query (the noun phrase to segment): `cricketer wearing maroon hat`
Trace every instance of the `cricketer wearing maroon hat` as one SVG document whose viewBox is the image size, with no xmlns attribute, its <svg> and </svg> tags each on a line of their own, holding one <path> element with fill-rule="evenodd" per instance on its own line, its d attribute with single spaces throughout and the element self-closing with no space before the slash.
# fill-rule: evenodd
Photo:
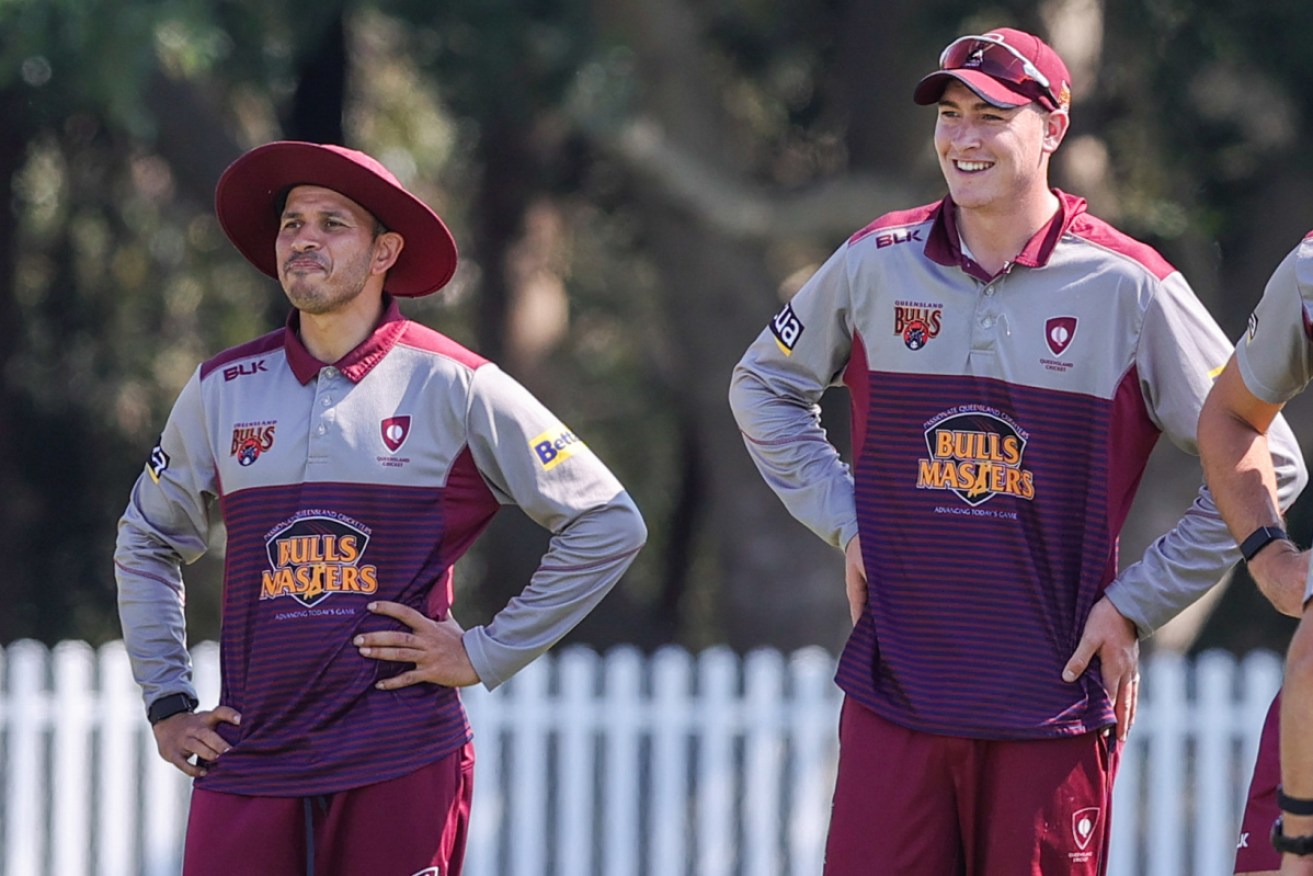
<svg viewBox="0 0 1313 876">
<path fill-rule="evenodd" d="M 1215 585 L 1239 554 L 1208 491 L 1136 561 L 1119 569 L 1118 537 L 1158 437 L 1190 452 L 1212 372 L 1230 356 L 1230 344 L 1179 273 L 1155 251 L 1087 213 L 1085 200 L 1049 186 L 1049 162 L 1070 128 L 1071 82 L 1062 58 L 1040 38 L 1009 27 L 955 38 L 941 53 L 939 67 L 915 85 L 914 101 L 937 107 L 933 144 L 949 194 L 938 202 L 885 214 L 851 236 L 777 314 L 736 367 L 729 397 L 751 458 L 791 512 L 845 555 L 845 581 L 854 625 L 835 676 L 845 695 L 839 730 L 840 752 L 825 860 L 825 876 L 1104 876 L 1108 862 L 1112 791 L 1122 741 L 1134 718 L 1139 640 Z M 851 469 L 827 440 L 815 414 L 824 391 L 842 379 L 853 406 Z M 1289 502 L 1303 483 L 1302 457 L 1288 428 L 1278 422 L 1272 433 L 1280 492 Z"/>
<path fill-rule="evenodd" d="M 623 487 L 584 441 L 497 366 L 424 325 L 403 318 L 395 298 L 431 294 L 449 282 L 457 265 L 457 249 L 442 219 L 370 155 L 332 145 L 278 141 L 237 158 L 218 183 L 215 206 L 223 229 L 257 269 L 278 279 L 293 308 L 284 327 L 202 362 L 181 391 L 120 522 L 115 560 L 123 635 L 161 757 L 194 779 L 184 854 L 184 876 L 350 876 L 381 873 L 460 875 L 466 842 L 473 776 L 472 735 L 457 688 L 500 685 L 571 630 L 615 584 L 645 540 L 643 520 Z M 515 504 L 552 533 L 547 553 L 524 589 L 487 624 L 464 629 L 452 616 L 454 565 L 504 504 Z M 199 711 L 186 647 L 181 566 L 204 554 L 221 517 L 225 537 L 220 703 Z"/>
<path fill-rule="evenodd" d="M 456 243 L 444 222 L 427 204 L 412 195 L 383 164 L 365 153 L 335 145 L 281 140 L 252 149 L 229 167 L 221 177 L 216 188 L 216 213 L 223 229 L 236 248 L 261 272 L 278 279 L 273 242 L 280 226 L 279 201 L 296 185 L 322 186 L 339 192 L 366 209 L 386 229 L 399 233 L 407 244 L 387 275 L 384 288 L 394 296 L 417 297 L 439 291 L 454 275 L 458 258 Z"/>
</svg>

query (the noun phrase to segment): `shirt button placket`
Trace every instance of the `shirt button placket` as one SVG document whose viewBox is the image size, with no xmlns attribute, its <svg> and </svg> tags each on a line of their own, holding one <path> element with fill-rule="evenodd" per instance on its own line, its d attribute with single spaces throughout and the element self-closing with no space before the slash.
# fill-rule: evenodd
<svg viewBox="0 0 1313 876">
<path fill-rule="evenodd" d="M 997 278 L 982 287 L 976 310 L 975 323 L 972 333 L 973 337 L 972 350 L 976 352 L 993 352 L 996 347 L 996 337 L 995 328 L 998 322 L 997 310 L 995 304 L 995 296 L 997 292 L 997 286 L 1001 278 Z"/>
<path fill-rule="evenodd" d="M 332 409 L 334 398 L 331 392 L 334 383 L 339 373 L 336 368 L 329 366 L 321 369 L 317 382 L 318 411 L 311 415 L 316 422 L 312 425 L 310 456 L 311 460 L 322 460 L 328 457 L 328 446 L 327 439 L 330 424 L 333 418 Z"/>
</svg>

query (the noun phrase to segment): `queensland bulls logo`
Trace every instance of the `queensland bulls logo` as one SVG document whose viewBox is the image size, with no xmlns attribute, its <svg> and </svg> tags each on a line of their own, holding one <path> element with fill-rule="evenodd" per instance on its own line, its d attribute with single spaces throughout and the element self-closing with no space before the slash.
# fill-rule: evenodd
<svg viewBox="0 0 1313 876">
<path fill-rule="evenodd" d="M 964 406 L 940 414 L 926 426 L 925 436 L 929 457 L 919 460 L 917 489 L 951 491 L 970 506 L 978 506 L 997 495 L 1006 495 L 1032 501 L 1035 494 L 1033 473 L 1021 467 L 1028 436 L 1011 419 L 992 409 Z"/>
<path fill-rule="evenodd" d="M 943 316 L 942 305 L 934 303 L 899 301 L 894 304 L 894 334 L 901 337 L 906 347 L 911 350 L 919 350 L 939 334 Z"/>
<path fill-rule="evenodd" d="M 276 427 L 276 421 L 264 421 L 252 423 L 238 423 L 233 428 L 230 455 L 236 457 L 239 464 L 245 467 L 254 464 L 261 455 L 273 446 Z"/>
<path fill-rule="evenodd" d="M 395 453 L 401 448 L 409 434 L 411 423 L 411 417 L 407 415 L 390 417 L 382 420 L 380 425 L 381 437 L 388 450 Z"/>
<path fill-rule="evenodd" d="M 378 591 L 378 571 L 376 566 L 362 562 L 370 539 L 370 530 L 362 524 L 343 516 L 330 516 L 320 512 L 307 512 L 272 530 L 266 537 L 267 554 L 270 567 L 262 572 L 261 601 L 288 597 L 307 607 L 313 606 L 334 594 L 347 593 L 370 595 Z"/>
<path fill-rule="evenodd" d="M 1060 355 L 1069 347 L 1075 335 L 1077 327 L 1077 318 L 1070 316 L 1051 317 L 1045 323 L 1045 339 L 1048 347 L 1055 356 Z"/>
</svg>

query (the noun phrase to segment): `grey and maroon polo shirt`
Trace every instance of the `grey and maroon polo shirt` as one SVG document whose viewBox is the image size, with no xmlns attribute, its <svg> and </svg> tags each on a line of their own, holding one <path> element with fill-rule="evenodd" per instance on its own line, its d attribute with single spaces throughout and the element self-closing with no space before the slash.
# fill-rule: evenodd
<svg viewBox="0 0 1313 876">
<path fill-rule="evenodd" d="M 121 521 L 115 560 L 124 638 L 147 703 L 169 692 L 193 692 L 185 640 L 181 563 L 190 563 L 206 551 L 219 517 L 226 530 L 220 701 L 243 714 L 241 727 L 219 727 L 232 746 L 197 785 L 231 793 L 298 796 L 325 793 L 397 777 L 460 748 L 471 732 L 455 690 L 423 683 L 387 692 L 373 688 L 378 680 L 410 667 L 361 658 L 351 640 L 357 633 L 399 625 L 364 608 L 372 600 L 396 600 L 438 619 L 451 610 L 453 566 L 503 504 L 515 504 L 553 533 L 549 549 L 527 587 L 486 626 L 467 629 L 463 642 L 483 683 L 495 687 L 555 643 L 594 607 L 624 572 L 646 538 L 641 517 L 621 485 L 582 440 L 502 370 L 436 332 L 403 318 L 393 301 L 366 342 L 331 367 L 315 360 L 298 340 L 295 312 L 287 327 L 204 362 L 184 387 Z"/>
<path fill-rule="evenodd" d="M 848 694 L 897 724 L 928 732 L 988 739 L 1040 738 L 1085 733 L 1113 723 L 1113 712 L 1096 667 L 1072 685 L 1060 679 L 1093 604 L 1104 594 L 1147 635 L 1212 586 L 1239 555 L 1207 489 L 1141 559 L 1118 574 L 1117 538 L 1159 434 L 1193 454 L 1199 408 L 1232 347 L 1179 273 L 1153 250 L 1086 213 L 1084 200 L 1059 192 L 1060 209 L 1010 264 L 991 277 L 963 249 L 950 200 L 884 216 L 851 237 L 817 272 L 750 347 L 734 372 L 730 401 L 756 465 L 793 514 L 829 543 L 842 547 L 860 531 L 870 600 L 841 657 L 837 681 Z M 823 435 L 817 401 L 827 387 L 839 385 L 852 393 L 854 458 L 851 472 Z M 1294 438 L 1281 422 L 1271 441 L 1287 501 L 1300 464 Z"/>
</svg>

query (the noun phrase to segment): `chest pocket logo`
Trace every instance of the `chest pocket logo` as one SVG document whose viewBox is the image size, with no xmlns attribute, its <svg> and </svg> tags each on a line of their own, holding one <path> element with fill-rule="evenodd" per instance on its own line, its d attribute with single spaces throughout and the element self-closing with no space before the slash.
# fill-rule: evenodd
<svg viewBox="0 0 1313 876">
<path fill-rule="evenodd" d="M 235 424 L 233 429 L 230 455 L 237 458 L 238 463 L 244 467 L 254 464 L 264 452 L 268 451 L 273 446 L 276 427 L 276 421 L 265 421 L 261 422 Z"/>
<path fill-rule="evenodd" d="M 1054 356 L 1061 355 L 1070 345 L 1074 339 L 1077 327 L 1078 318 L 1071 316 L 1050 317 L 1045 323 L 1045 336 L 1046 344 Z"/>
<path fill-rule="evenodd" d="M 382 419 L 380 426 L 380 431 L 382 439 L 389 451 L 396 453 L 405 442 L 410 431 L 411 419 L 410 415 L 404 415 Z"/>
</svg>

